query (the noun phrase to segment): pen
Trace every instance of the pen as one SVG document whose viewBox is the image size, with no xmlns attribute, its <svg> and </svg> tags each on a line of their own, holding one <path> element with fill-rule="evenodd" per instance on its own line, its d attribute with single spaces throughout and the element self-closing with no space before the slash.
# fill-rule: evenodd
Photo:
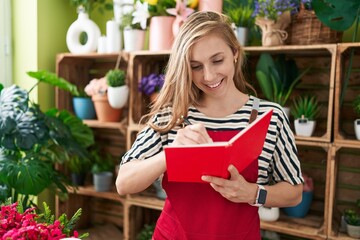
<svg viewBox="0 0 360 240">
<path fill-rule="evenodd" d="M 182 115 L 181 117 L 186 125 L 192 125 L 192 124 L 187 118 Z"/>
</svg>

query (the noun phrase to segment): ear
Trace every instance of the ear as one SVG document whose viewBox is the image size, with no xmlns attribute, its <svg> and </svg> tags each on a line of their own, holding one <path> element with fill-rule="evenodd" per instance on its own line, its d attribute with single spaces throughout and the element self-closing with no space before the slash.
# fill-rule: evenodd
<svg viewBox="0 0 360 240">
<path fill-rule="evenodd" d="M 233 50 L 234 58 L 234 59 L 238 59 L 239 55 L 239 51 L 235 49 Z"/>
</svg>

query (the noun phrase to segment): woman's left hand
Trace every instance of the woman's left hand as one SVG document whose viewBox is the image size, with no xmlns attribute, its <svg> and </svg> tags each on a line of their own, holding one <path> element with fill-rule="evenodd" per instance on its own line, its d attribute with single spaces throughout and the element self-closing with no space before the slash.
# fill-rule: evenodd
<svg viewBox="0 0 360 240">
<path fill-rule="evenodd" d="M 258 187 L 255 183 L 251 183 L 247 182 L 243 176 L 239 173 L 235 166 L 231 165 L 227 168 L 230 173 L 230 179 L 226 179 L 217 177 L 209 176 L 202 176 L 202 180 L 210 183 L 214 190 L 218 192 L 225 198 L 232 202 L 238 203 L 242 202 L 247 203 L 254 203 L 256 196 Z"/>
</svg>

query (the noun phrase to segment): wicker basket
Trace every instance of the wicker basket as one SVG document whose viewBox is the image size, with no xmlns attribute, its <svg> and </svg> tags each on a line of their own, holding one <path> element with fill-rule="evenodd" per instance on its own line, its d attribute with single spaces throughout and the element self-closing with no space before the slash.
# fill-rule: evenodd
<svg viewBox="0 0 360 240">
<path fill-rule="evenodd" d="M 315 44 L 332 43 L 336 43 L 341 42 L 342 38 L 342 32 L 338 32 L 329 28 L 322 23 L 317 17 L 313 11 L 307 10 L 302 6 L 300 9 L 299 13 L 293 15 L 291 23 L 287 30 L 289 36 L 286 43 L 292 45 L 304 45 Z"/>
</svg>

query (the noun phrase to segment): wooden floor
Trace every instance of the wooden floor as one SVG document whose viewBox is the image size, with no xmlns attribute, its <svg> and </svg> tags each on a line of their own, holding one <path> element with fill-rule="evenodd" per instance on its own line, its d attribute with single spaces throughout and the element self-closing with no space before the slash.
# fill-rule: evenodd
<svg viewBox="0 0 360 240">
<path fill-rule="evenodd" d="M 79 230 L 80 234 L 86 232 L 90 233 L 89 234 L 89 237 L 85 239 L 88 240 L 122 240 L 123 238 L 123 234 L 121 230 L 115 226 L 110 224 L 105 224 L 107 225 L 100 225 L 89 229 L 85 229 Z"/>
</svg>

